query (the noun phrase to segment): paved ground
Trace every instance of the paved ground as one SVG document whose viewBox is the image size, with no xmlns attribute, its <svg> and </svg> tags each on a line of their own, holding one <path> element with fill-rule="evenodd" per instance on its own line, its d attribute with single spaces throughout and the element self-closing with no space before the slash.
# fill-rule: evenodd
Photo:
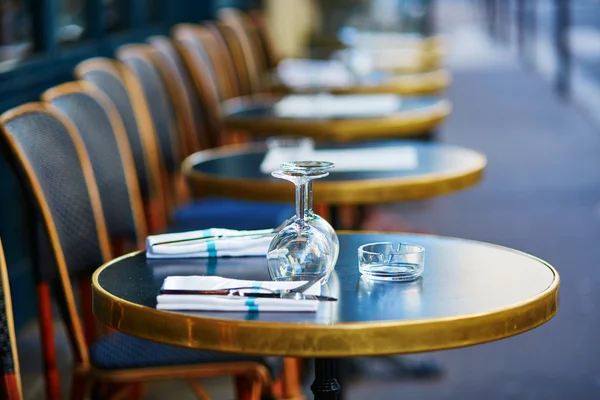
<svg viewBox="0 0 600 400">
<path fill-rule="evenodd" d="M 596 355 L 600 330 L 600 315 L 594 307 L 600 303 L 600 295 L 594 286 L 600 282 L 600 270 L 597 263 L 600 255 L 600 230 L 598 207 L 600 196 L 600 135 L 578 112 L 555 98 L 546 82 L 515 68 L 503 67 L 454 72 L 455 80 L 450 95 L 455 108 L 442 134 L 442 142 L 468 146 L 486 153 L 490 161 L 485 180 L 480 186 L 463 193 L 429 201 L 425 204 L 387 207 L 385 211 L 398 213 L 411 225 L 440 234 L 493 242 L 526 251 L 545 259 L 557 267 L 562 279 L 560 311 L 555 319 L 536 330 L 514 338 L 472 348 L 436 353 L 433 357 L 445 364 L 448 375 L 436 383 L 361 383 L 352 388 L 350 399 L 362 399 L 376 390 L 379 398 L 428 399 L 567 399 L 600 399 L 600 361 Z"/>
<path fill-rule="evenodd" d="M 555 97 L 547 81 L 512 64 L 510 55 L 492 50 L 463 17 L 458 26 L 450 26 L 451 39 L 470 37 L 467 41 L 450 40 L 451 48 L 472 48 L 478 52 L 461 51 L 464 57 L 454 58 L 454 80 L 449 96 L 454 105 L 453 113 L 442 131 L 441 138 L 443 142 L 468 146 L 486 153 L 489 164 L 484 182 L 476 188 L 454 195 L 426 202 L 385 207 L 380 211 L 400 215 L 408 226 L 437 233 L 498 243 L 532 253 L 552 263 L 561 273 L 561 305 L 558 315 L 546 325 L 523 335 L 489 344 L 426 355 L 446 365 L 446 375 L 436 382 L 364 381 L 352 385 L 348 399 L 362 399 L 373 396 L 383 399 L 600 399 L 600 361 L 596 355 L 599 347 L 600 316 L 595 307 L 600 301 L 600 294 L 594 285 L 600 283 L 600 270 L 597 264 L 600 253 L 600 156 L 600 134 L 581 111 Z M 475 55 L 472 63 L 468 61 L 469 54 Z"/>
</svg>

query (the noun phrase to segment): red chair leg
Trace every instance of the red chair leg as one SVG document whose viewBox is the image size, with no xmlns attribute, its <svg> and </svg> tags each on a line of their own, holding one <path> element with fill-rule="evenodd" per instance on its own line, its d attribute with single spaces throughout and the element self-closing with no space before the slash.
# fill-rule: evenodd
<svg viewBox="0 0 600 400">
<path fill-rule="evenodd" d="M 236 392 L 238 400 L 252 400 L 252 380 L 247 376 L 236 376 L 235 379 Z"/>
<path fill-rule="evenodd" d="M 20 400 L 21 398 L 20 393 L 15 374 L 13 373 L 8 373 L 3 375 L 2 384 L 2 392 L 3 398 L 7 400 Z"/>
<path fill-rule="evenodd" d="M 74 374 L 73 379 L 71 390 L 71 397 L 70 395 L 71 400 L 82 400 L 85 398 L 87 383 L 87 379 L 85 376 Z"/>
<path fill-rule="evenodd" d="M 81 305 L 84 328 L 84 334 L 86 342 L 89 347 L 96 340 L 97 334 L 97 325 L 96 320 L 92 312 L 91 297 L 91 279 L 87 277 L 83 278 L 80 278 L 78 282 L 81 299 Z"/>
<path fill-rule="evenodd" d="M 314 212 L 323 218 L 328 221 L 331 221 L 330 209 L 329 206 L 322 204 L 314 204 L 313 207 Z"/>
<path fill-rule="evenodd" d="M 142 383 L 134 383 L 130 385 L 130 391 L 128 397 L 129 400 L 138 400 L 142 398 L 143 387 Z"/>
<path fill-rule="evenodd" d="M 44 282 L 37 284 L 36 290 L 37 292 L 40 328 L 45 376 L 46 389 L 47 393 L 47 399 L 52 400 L 61 400 L 60 387 L 60 377 L 57 366 L 56 359 L 56 349 L 53 325 L 49 285 Z"/>
<path fill-rule="evenodd" d="M 156 200 L 152 200 L 147 203 L 145 207 L 145 211 L 148 228 L 149 233 L 154 234 L 163 232 L 167 224 L 166 219 L 162 205 L 160 201 Z"/>
</svg>

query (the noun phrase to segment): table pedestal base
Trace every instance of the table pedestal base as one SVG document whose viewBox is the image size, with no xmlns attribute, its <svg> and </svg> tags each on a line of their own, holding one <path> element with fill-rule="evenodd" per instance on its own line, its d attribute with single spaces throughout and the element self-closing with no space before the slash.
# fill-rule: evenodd
<svg viewBox="0 0 600 400">
<path fill-rule="evenodd" d="M 337 400 L 341 387 L 336 379 L 337 369 L 337 361 L 333 359 L 329 359 L 315 358 L 315 379 L 311 387 L 311 391 L 313 392 L 315 400 Z"/>
</svg>

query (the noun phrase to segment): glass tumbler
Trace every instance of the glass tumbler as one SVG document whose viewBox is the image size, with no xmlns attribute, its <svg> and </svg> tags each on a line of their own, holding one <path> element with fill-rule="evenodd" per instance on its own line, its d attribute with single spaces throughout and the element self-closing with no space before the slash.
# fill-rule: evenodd
<svg viewBox="0 0 600 400">
<path fill-rule="evenodd" d="M 376 280 L 399 281 L 411 281 L 420 277 L 424 269 L 424 258 L 425 249 L 420 245 L 405 243 L 399 243 L 396 245 L 390 242 L 380 242 L 378 243 L 371 243 L 363 245 L 358 248 L 358 258 L 359 270 L 363 277 Z"/>
<path fill-rule="evenodd" d="M 282 169 L 271 174 L 275 177 L 285 179 L 295 184 L 296 188 L 296 213 L 276 234 L 271 242 L 267 255 L 267 261 L 270 277 L 274 280 L 309 280 L 319 276 L 323 277 L 320 283 L 325 283 L 335 265 L 338 250 L 334 246 L 332 238 L 325 230 L 318 228 L 319 221 L 313 217 L 307 218 L 306 208 L 307 202 L 307 184 L 314 179 L 326 177 L 329 173 L 325 170 L 333 167 L 332 163 L 317 161 L 295 161 L 282 164 Z M 336 241 L 338 236 L 334 233 Z"/>
</svg>

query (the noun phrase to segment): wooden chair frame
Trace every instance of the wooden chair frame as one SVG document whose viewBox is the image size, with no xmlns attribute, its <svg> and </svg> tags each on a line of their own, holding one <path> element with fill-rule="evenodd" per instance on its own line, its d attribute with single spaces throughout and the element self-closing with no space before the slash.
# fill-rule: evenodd
<svg viewBox="0 0 600 400">
<path fill-rule="evenodd" d="M 118 60 L 136 76 L 137 82 L 135 86 L 141 88 L 141 82 L 139 77 L 132 70 L 127 67 L 126 62 L 129 59 L 136 59 L 146 64 L 151 68 L 155 69 L 158 74 L 161 81 L 156 83 L 164 84 L 165 93 L 169 102 L 173 112 L 174 124 L 170 124 L 169 130 L 169 134 L 176 139 L 172 141 L 172 155 L 177 165 L 182 162 L 182 156 L 187 150 L 186 144 L 188 140 L 186 136 L 185 128 L 180 123 L 175 106 L 171 101 L 172 86 L 165 81 L 163 72 L 166 68 L 162 60 L 155 53 L 151 46 L 146 44 L 128 44 L 119 47 L 116 54 Z M 186 203 L 189 199 L 189 194 L 179 167 L 172 171 L 163 168 L 161 175 L 165 181 L 163 186 L 171 189 L 167 191 L 168 216 L 170 212 L 177 204 Z M 150 118 L 150 121 L 145 121 L 144 125 L 150 123 L 153 127 L 153 132 L 157 135 L 157 130 L 149 113 L 141 115 L 141 118 Z M 149 111 L 149 105 L 152 99 L 147 98 L 142 90 L 143 101 Z M 129 87 L 131 97 L 136 98 L 137 94 L 137 89 L 133 87 Z M 156 136 L 155 143 L 160 143 L 158 136 Z M 161 167 L 165 166 L 164 160 L 161 160 Z"/>
<path fill-rule="evenodd" d="M 202 111 L 192 109 L 192 103 L 189 98 L 189 94 L 185 87 L 186 84 L 193 85 L 192 79 L 185 63 L 171 39 L 165 36 L 152 36 L 146 40 L 152 48 L 147 52 L 161 73 L 169 91 L 179 122 L 180 129 L 185 139 L 186 147 L 185 154 L 188 155 L 198 151 L 206 149 L 210 147 L 205 126 L 197 126 L 193 114 Z M 182 65 L 186 70 L 190 82 L 188 82 L 181 76 L 177 68 L 173 63 L 176 60 L 170 60 L 171 57 L 178 57 Z"/>
<path fill-rule="evenodd" d="M 221 106 L 215 83 L 210 81 L 210 74 L 203 60 L 199 58 L 195 51 L 188 46 L 187 42 L 201 40 L 196 36 L 200 33 L 204 35 L 211 35 L 207 31 L 200 27 L 189 24 L 183 24 L 175 26 L 173 33 L 176 45 L 187 67 L 190 72 L 193 83 L 207 113 L 207 117 L 210 128 L 210 135 L 213 148 L 223 144 L 226 133 L 224 123 Z"/>
<path fill-rule="evenodd" d="M 157 139 L 143 92 L 137 79 L 129 69 L 115 60 L 100 58 L 93 58 L 78 64 L 75 70 L 76 77 L 81 80 L 85 80 L 85 74 L 95 71 L 100 71 L 110 74 L 123 84 L 129 94 L 139 132 L 144 155 L 147 177 L 150 188 L 150 197 L 145 202 L 146 219 L 148 223 L 148 229 L 150 233 L 158 233 L 164 231 L 168 223 L 169 208 L 166 189 L 164 190 L 166 178 L 163 173 L 162 161 L 159 155 Z"/>
<path fill-rule="evenodd" d="M 239 90 L 235 84 L 235 68 L 232 62 L 223 51 L 227 46 L 222 40 L 219 35 L 215 35 L 210 29 L 210 25 L 203 26 L 192 24 L 176 24 L 172 30 L 172 36 L 177 42 L 181 43 L 187 40 L 194 41 L 203 47 L 209 59 L 216 74 L 217 84 L 219 91 L 219 101 L 221 101 L 240 96 Z"/>
<path fill-rule="evenodd" d="M 268 72 L 265 56 L 261 50 L 260 40 L 255 26 L 250 18 L 241 11 L 231 8 L 221 8 L 218 14 L 220 20 L 227 26 L 231 28 L 241 46 L 242 52 L 247 66 L 253 93 L 259 93 L 263 89 L 262 85 L 263 79 Z"/>
<path fill-rule="evenodd" d="M 2 371 L 2 398 L 8 400 L 23 400 L 23 395 L 19 361 L 16 342 L 16 338 L 12 305 L 12 300 L 9 279 L 5 257 L 1 239 L 0 240 L 0 277 L 3 295 L 4 307 L 4 316 L 6 321 L 11 355 L 13 366 L 12 371 Z"/>
</svg>

